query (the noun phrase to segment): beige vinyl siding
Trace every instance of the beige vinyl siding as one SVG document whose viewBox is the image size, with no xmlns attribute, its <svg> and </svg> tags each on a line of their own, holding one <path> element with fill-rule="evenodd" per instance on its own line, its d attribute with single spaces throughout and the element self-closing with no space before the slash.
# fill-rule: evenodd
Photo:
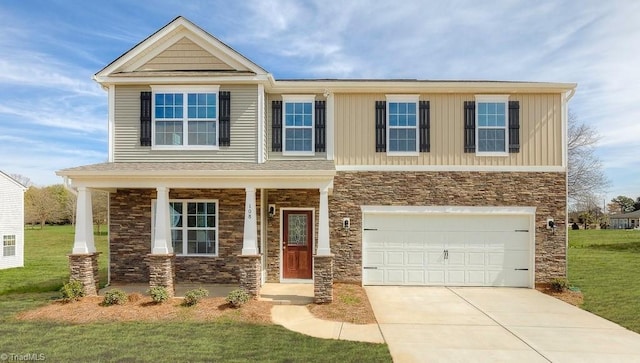
<svg viewBox="0 0 640 363">
<path fill-rule="evenodd" d="M 230 66 L 187 38 L 182 38 L 174 44 L 137 69 L 137 71 L 153 71 L 184 70 L 235 70 Z"/>
<path fill-rule="evenodd" d="M 114 162 L 159 162 L 163 161 L 174 162 L 255 162 L 257 157 L 257 85 L 222 85 L 220 91 L 231 91 L 231 145 L 227 147 L 222 147 L 218 150 L 153 150 L 149 147 L 140 146 L 140 92 L 152 90 L 148 87 L 140 86 L 117 86 L 115 90 L 115 119 Z"/>
<path fill-rule="evenodd" d="M 384 152 L 375 152 L 375 101 L 386 100 L 385 94 L 335 94 L 335 157 L 336 165 L 431 165 L 484 166 L 562 166 L 562 125 L 561 94 L 510 94 L 509 101 L 520 101 L 520 152 L 503 157 L 489 157 L 477 156 L 473 153 L 464 153 L 464 118 L 463 107 L 464 101 L 475 101 L 475 94 L 420 94 L 420 100 L 430 100 L 431 130 L 431 151 L 414 156 L 404 157 L 389 156 Z"/>
<path fill-rule="evenodd" d="M 272 128 L 272 101 L 282 101 L 282 95 L 278 94 L 266 94 L 265 109 L 267 122 L 266 137 L 267 142 L 266 147 L 268 154 L 268 159 L 273 160 L 309 159 L 326 159 L 326 152 L 318 153 L 320 152 L 315 152 L 313 156 L 285 156 L 280 152 L 276 152 L 272 151 L 272 137 L 273 133 Z M 315 100 L 318 101 L 326 100 L 324 96 L 316 93 Z M 330 138 L 330 134 L 326 134 L 326 138 Z M 284 137 L 283 139 L 283 149 L 284 147 Z M 283 130 L 284 128 L 284 119 L 283 121 Z M 284 116 L 284 108 L 283 110 L 283 118 Z M 315 134 L 315 127 L 313 131 Z M 292 92 L 287 94 L 293 94 Z"/>
</svg>

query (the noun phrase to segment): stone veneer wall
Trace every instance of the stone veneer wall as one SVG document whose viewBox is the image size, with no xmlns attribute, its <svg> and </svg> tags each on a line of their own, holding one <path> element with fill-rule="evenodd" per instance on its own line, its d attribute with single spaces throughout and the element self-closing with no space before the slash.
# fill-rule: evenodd
<svg viewBox="0 0 640 363">
<path fill-rule="evenodd" d="M 195 190 L 178 189 L 170 191 L 170 199 L 218 199 L 218 226 L 219 252 L 217 257 L 197 257 L 176 255 L 175 260 L 175 272 L 176 282 L 189 282 L 234 284 L 239 282 L 239 262 L 237 256 L 241 254 L 244 225 L 244 207 L 246 194 L 244 189 L 211 189 Z M 112 282 L 149 282 L 149 272 L 147 256 L 151 251 L 151 201 L 157 197 L 154 189 L 121 189 L 111 194 L 110 205 L 110 265 Z M 256 217 L 260 229 L 260 194 L 258 190 L 256 198 Z"/>
<path fill-rule="evenodd" d="M 267 263 L 267 282 L 280 282 L 280 272 L 281 246 L 280 242 L 281 238 L 280 233 L 281 223 L 280 219 L 281 215 L 281 208 L 309 208 L 314 210 L 314 224 L 313 243 L 314 255 L 317 248 L 318 217 L 319 197 L 319 190 L 297 189 L 299 190 L 267 190 L 267 196 L 268 204 L 276 204 L 276 212 L 274 217 L 268 219 L 267 226 L 267 242 L 266 251 L 267 255 L 266 259 Z"/>
<path fill-rule="evenodd" d="M 547 282 L 550 278 L 566 276 L 566 173 L 522 172 L 338 172 L 334 180 L 333 194 L 329 197 L 331 249 L 334 256 L 334 281 L 362 282 L 362 215 L 360 206 L 367 205 L 399 206 L 403 205 L 444 206 L 507 206 L 536 207 L 535 242 L 536 283 Z M 546 230 L 546 218 L 554 218 L 557 224 L 555 231 Z M 341 228 L 342 218 L 350 217 L 351 227 L 347 232 Z"/>
</svg>

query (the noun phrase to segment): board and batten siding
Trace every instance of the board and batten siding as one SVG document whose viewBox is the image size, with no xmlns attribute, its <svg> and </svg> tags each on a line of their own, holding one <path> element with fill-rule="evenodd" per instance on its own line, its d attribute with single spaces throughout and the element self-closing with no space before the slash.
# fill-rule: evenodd
<svg viewBox="0 0 640 363">
<path fill-rule="evenodd" d="M 140 146 L 140 92 L 151 91 L 150 87 L 140 86 L 116 86 L 115 91 L 114 162 L 255 162 L 257 157 L 257 120 L 258 90 L 256 85 L 222 85 L 219 91 L 229 91 L 231 95 L 231 144 L 227 147 L 222 147 L 218 150 L 153 150 L 148 146 Z"/>
<path fill-rule="evenodd" d="M 422 152 L 417 156 L 389 156 L 384 152 L 376 152 L 375 143 L 375 101 L 386 100 L 385 94 L 335 94 L 335 157 L 336 165 L 397 165 L 474 166 L 562 166 L 562 117 L 561 96 L 557 94 L 509 94 L 509 101 L 520 101 L 520 152 L 498 157 L 477 156 L 473 153 L 464 153 L 464 101 L 475 101 L 475 94 L 420 94 L 420 100 L 430 100 L 431 124 L 431 152 Z"/>
<path fill-rule="evenodd" d="M 24 264 L 24 190 L 12 180 L 0 172 L 0 269 L 16 267 L 22 267 Z M 16 243 L 15 256 L 4 256 L 3 245 L 3 235 L 15 235 Z"/>
</svg>

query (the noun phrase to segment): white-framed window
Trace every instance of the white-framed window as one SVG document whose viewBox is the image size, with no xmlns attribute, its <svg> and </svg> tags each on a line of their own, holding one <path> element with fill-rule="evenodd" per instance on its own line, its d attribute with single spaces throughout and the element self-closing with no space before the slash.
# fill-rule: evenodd
<svg viewBox="0 0 640 363">
<path fill-rule="evenodd" d="M 387 107 L 387 154 L 394 156 L 415 156 L 419 155 L 418 142 L 418 107 L 419 95 L 386 95 Z"/>
<path fill-rule="evenodd" d="M 16 254 L 16 236 L 14 235 L 4 235 L 3 238 L 3 256 L 7 257 L 10 256 L 15 256 Z"/>
<path fill-rule="evenodd" d="M 206 200 L 194 199 L 192 200 L 169 200 L 170 225 L 173 250 L 176 255 L 211 256 L 218 256 L 218 200 Z M 152 231 L 155 231 L 155 222 L 156 200 L 154 200 L 152 205 L 153 209 Z"/>
<path fill-rule="evenodd" d="M 315 115 L 314 108 L 315 100 L 315 96 L 311 95 L 303 95 L 299 96 L 293 95 L 283 95 L 283 133 L 282 137 L 283 143 L 283 155 L 297 155 L 301 156 L 310 155 L 314 155 L 315 135 L 314 136 Z"/>
<path fill-rule="evenodd" d="M 185 87 L 152 86 L 152 93 L 152 118 L 153 147 L 159 149 L 218 149 L 218 140 L 219 110 L 218 103 L 219 86 L 211 86 L 201 87 L 197 86 Z"/>
<path fill-rule="evenodd" d="M 476 97 L 476 152 L 478 155 L 491 156 L 504 156 L 508 155 L 508 126 L 509 122 L 508 117 L 508 96 L 502 95 L 480 95 Z"/>
</svg>

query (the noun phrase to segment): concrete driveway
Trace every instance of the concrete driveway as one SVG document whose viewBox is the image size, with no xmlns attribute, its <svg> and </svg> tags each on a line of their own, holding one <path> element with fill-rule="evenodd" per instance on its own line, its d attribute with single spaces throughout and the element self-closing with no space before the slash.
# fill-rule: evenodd
<svg viewBox="0 0 640 363">
<path fill-rule="evenodd" d="M 496 288 L 396 287 L 370 286 L 366 290 L 381 330 L 395 362 L 608 362 L 640 362 L 640 335 L 623 328 L 616 324 L 532 289 Z"/>
</svg>

